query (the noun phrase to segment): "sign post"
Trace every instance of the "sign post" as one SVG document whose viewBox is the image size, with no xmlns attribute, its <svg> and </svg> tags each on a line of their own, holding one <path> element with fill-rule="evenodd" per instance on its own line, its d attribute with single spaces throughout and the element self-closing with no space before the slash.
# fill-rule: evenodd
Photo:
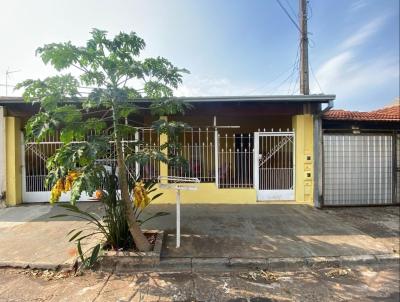
<svg viewBox="0 0 400 302">
<path fill-rule="evenodd" d="M 193 191 L 197 190 L 197 186 L 193 185 L 193 183 L 200 183 L 200 180 L 197 178 L 182 177 L 168 176 L 158 176 L 159 181 L 164 180 L 168 181 L 168 183 L 160 183 L 158 188 L 165 189 L 176 189 L 176 248 L 180 248 L 181 231 L 180 233 L 181 221 L 180 212 L 181 194 L 181 190 L 186 190 Z"/>
</svg>

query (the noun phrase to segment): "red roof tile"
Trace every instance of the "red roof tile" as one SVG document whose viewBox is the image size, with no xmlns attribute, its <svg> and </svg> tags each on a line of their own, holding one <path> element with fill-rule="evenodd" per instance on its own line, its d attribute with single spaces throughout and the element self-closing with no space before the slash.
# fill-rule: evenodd
<svg viewBox="0 0 400 302">
<path fill-rule="evenodd" d="M 373 111 L 367 112 L 350 111 L 342 110 L 331 110 L 327 112 L 323 115 L 323 119 L 328 120 L 337 120 L 360 121 L 400 121 L 400 105 L 395 105 L 393 106 L 387 107 Z"/>
</svg>

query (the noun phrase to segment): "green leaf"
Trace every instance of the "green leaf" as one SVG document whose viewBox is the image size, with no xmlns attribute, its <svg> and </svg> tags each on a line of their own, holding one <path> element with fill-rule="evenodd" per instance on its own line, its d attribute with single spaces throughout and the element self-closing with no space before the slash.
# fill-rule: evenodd
<svg viewBox="0 0 400 302">
<path fill-rule="evenodd" d="M 77 243 L 77 247 L 78 253 L 83 264 L 84 262 L 85 264 L 85 260 L 83 252 L 82 253 L 81 243 L 79 240 Z"/>
<path fill-rule="evenodd" d="M 83 231 L 79 231 L 75 233 L 69 240 L 69 242 L 71 242 L 80 235 Z"/>
<path fill-rule="evenodd" d="M 66 68 L 70 67 L 72 64 L 77 62 L 79 52 L 78 48 L 72 45 L 70 41 L 65 43 L 55 43 L 47 44 L 43 47 L 39 47 L 36 51 L 36 55 L 40 56 L 45 64 L 50 63 L 53 67 L 59 71 Z"/>
<path fill-rule="evenodd" d="M 91 267 L 95 264 L 98 259 L 98 257 L 101 246 L 100 244 L 97 244 L 93 249 L 90 259 L 89 263 L 89 267 Z"/>
<path fill-rule="evenodd" d="M 173 90 L 167 85 L 154 81 L 149 81 L 145 83 L 144 88 L 144 93 L 145 91 L 147 97 L 154 99 L 165 98 L 169 98 L 173 96 Z"/>
<path fill-rule="evenodd" d="M 78 171 L 79 175 L 71 185 L 71 205 L 62 205 L 68 214 L 55 215 L 54 217 L 72 217 L 84 220 L 102 234 L 110 244 L 125 246 L 132 240 L 126 220 L 125 209 L 119 199 L 121 194 L 116 189 L 122 187 L 119 179 L 114 175 L 109 177 L 99 159 L 109 158 L 114 151 L 110 145 L 110 140 L 119 143 L 123 138 L 132 137 L 138 129 L 136 125 L 122 125 L 126 117 L 129 121 L 138 117 L 141 122 L 143 114 L 164 115 L 182 114 L 188 109 L 188 105 L 179 100 L 173 98 L 173 92 L 182 83 L 183 75 L 187 70 L 179 68 L 163 57 L 142 59 L 141 53 L 145 46 L 145 41 L 135 33 L 120 33 L 110 38 L 105 30 L 93 29 L 86 44 L 78 46 L 70 42 L 55 43 L 47 44 L 37 49 L 37 54 L 45 64 L 49 64 L 58 71 L 73 71 L 74 75 L 62 73 L 39 80 L 28 79 L 18 84 L 16 89 L 21 89 L 24 100 L 38 108 L 37 113 L 26 123 L 26 137 L 38 141 L 44 140 L 50 134 L 60 139 L 62 143 L 53 155 L 48 153 L 46 185 L 53 186 L 60 179 L 64 178 L 72 171 Z M 183 160 L 164 151 L 179 148 L 178 136 L 184 128 L 183 123 L 162 121 L 151 126 L 159 134 L 168 134 L 169 140 L 157 150 L 146 148 L 136 152 L 136 147 L 140 142 L 124 142 L 124 151 L 121 159 L 127 163 L 132 162 L 144 164 L 152 160 L 175 164 Z M 110 187 L 101 201 L 107 209 L 104 220 L 91 213 L 80 210 L 75 204 L 83 191 L 92 194 L 97 188 Z M 70 239 L 76 241 L 82 262 L 86 265 L 94 262 L 85 258 L 81 248 L 81 240 L 92 234 L 80 229 L 69 232 Z M 153 189 L 154 183 L 146 183 L 146 189 L 155 195 L 153 199 L 160 197 Z M 96 248 L 91 255 L 97 259 L 100 248 Z M 134 182 L 130 178 L 127 189 L 132 190 Z M 148 97 L 144 106 L 143 97 Z"/>
<path fill-rule="evenodd" d="M 68 215 L 66 214 L 57 214 L 59 215 L 50 216 L 51 219 L 55 218 L 68 217 Z"/>
<path fill-rule="evenodd" d="M 166 212 L 157 212 L 157 213 L 142 221 L 141 220 L 141 225 L 148 221 L 153 219 L 159 217 L 170 215 L 170 213 Z"/>
<path fill-rule="evenodd" d="M 163 195 L 163 193 L 159 193 L 155 195 L 151 198 L 152 201 Z"/>
</svg>

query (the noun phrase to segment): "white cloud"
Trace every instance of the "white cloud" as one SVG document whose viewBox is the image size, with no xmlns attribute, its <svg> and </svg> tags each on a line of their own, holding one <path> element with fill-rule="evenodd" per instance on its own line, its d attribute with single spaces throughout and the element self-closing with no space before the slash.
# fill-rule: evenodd
<svg viewBox="0 0 400 302">
<path fill-rule="evenodd" d="M 360 63 L 357 58 L 354 52 L 349 50 L 340 53 L 330 59 L 321 66 L 315 74 L 324 92 L 333 93 L 337 95 L 338 100 L 344 100 L 349 101 L 353 98 L 359 97 L 371 87 L 377 87 L 392 81 L 398 81 L 399 73 L 398 66 L 399 62 L 397 58 L 383 57 L 369 61 Z M 317 83 L 312 83 L 311 91 L 318 91 Z"/>
<path fill-rule="evenodd" d="M 241 86 L 234 85 L 229 79 L 225 78 L 208 77 L 190 76 L 186 76 L 183 83 L 175 92 L 175 96 L 216 96 L 239 95 L 243 95 L 250 88 Z"/>
<path fill-rule="evenodd" d="M 298 93 L 298 70 L 293 70 L 293 66 L 289 69 L 272 80 L 264 82 L 233 83 L 229 78 L 222 77 L 198 76 L 185 76 L 183 83 L 175 92 L 175 96 L 227 96 L 256 95 L 293 94 Z"/>
<path fill-rule="evenodd" d="M 350 7 L 350 11 L 357 11 L 362 8 L 366 6 L 367 6 L 367 1 L 365 0 L 360 0 L 353 2 Z"/>
<path fill-rule="evenodd" d="M 351 99 L 359 99 L 361 95 L 365 95 L 372 87 L 374 88 L 398 81 L 399 77 L 399 59 L 396 57 L 387 56 L 383 54 L 368 60 L 363 60 L 358 57 L 358 48 L 363 44 L 365 44 L 372 35 L 379 31 L 384 23 L 386 15 L 375 19 L 362 26 L 359 30 L 339 44 L 335 55 L 322 64 L 316 71 L 316 77 L 322 89 L 326 93 L 335 93 L 338 99 L 337 106 L 339 107 L 344 106 L 339 102 L 351 102 Z M 316 82 L 312 81 L 310 90 L 315 93 L 320 90 Z"/>
<path fill-rule="evenodd" d="M 380 17 L 375 19 L 374 19 L 368 23 L 363 26 L 357 31 L 352 35 L 343 41 L 339 46 L 343 49 L 351 48 L 359 45 L 364 43 L 383 26 L 385 19 L 385 17 Z"/>
</svg>

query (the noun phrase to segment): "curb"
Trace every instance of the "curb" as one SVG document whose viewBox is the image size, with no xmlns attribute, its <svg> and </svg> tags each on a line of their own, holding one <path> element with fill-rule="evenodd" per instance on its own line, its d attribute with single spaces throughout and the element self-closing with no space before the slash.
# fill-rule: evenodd
<svg viewBox="0 0 400 302">
<path fill-rule="evenodd" d="M 133 268 L 131 272 L 155 272 L 174 273 L 221 272 L 236 272 L 260 269 L 274 271 L 288 271 L 299 270 L 307 268 L 312 268 L 316 269 L 336 267 L 366 265 L 391 265 L 400 263 L 400 254 L 382 254 L 380 255 L 329 256 L 323 257 L 298 257 L 276 258 L 243 258 L 235 257 L 231 258 L 225 257 L 216 258 L 194 257 L 161 258 L 160 265 L 152 267 L 144 267 L 144 266 Z M 115 274 L 122 274 L 126 272 L 116 270 Z"/>
<path fill-rule="evenodd" d="M 193 272 L 240 271 L 252 269 L 279 270 L 286 271 L 308 268 L 323 268 L 347 266 L 368 265 L 383 265 L 400 264 L 400 254 L 381 254 L 379 255 L 331 256 L 321 257 L 302 257 L 274 258 L 241 258 L 237 257 L 231 258 L 224 257 L 218 258 L 162 258 L 160 264 L 158 271 L 178 271 Z"/>
<path fill-rule="evenodd" d="M 121 274 L 140 272 L 189 273 L 204 272 L 230 272 L 256 269 L 289 271 L 307 268 L 323 268 L 347 266 L 368 265 L 387 265 L 400 264 L 400 255 L 394 253 L 390 254 L 366 255 L 353 255 L 337 256 L 315 257 L 260 258 L 221 257 L 217 258 L 193 257 L 161 258 L 160 265 L 147 265 L 133 266 L 129 269 L 125 268 L 120 271 L 117 267 L 114 273 Z M 65 268 L 68 264 L 57 265 L 49 263 L 10 262 L 6 261 L 0 261 L 0 268 L 4 268 L 8 267 L 15 268 L 53 270 Z"/>
<path fill-rule="evenodd" d="M 60 265 L 52 263 L 37 263 L 33 262 L 17 261 L 0 261 L 0 268 L 19 268 L 26 269 L 31 268 L 29 269 L 49 270 L 57 270 L 64 267 L 64 265 Z"/>
</svg>

